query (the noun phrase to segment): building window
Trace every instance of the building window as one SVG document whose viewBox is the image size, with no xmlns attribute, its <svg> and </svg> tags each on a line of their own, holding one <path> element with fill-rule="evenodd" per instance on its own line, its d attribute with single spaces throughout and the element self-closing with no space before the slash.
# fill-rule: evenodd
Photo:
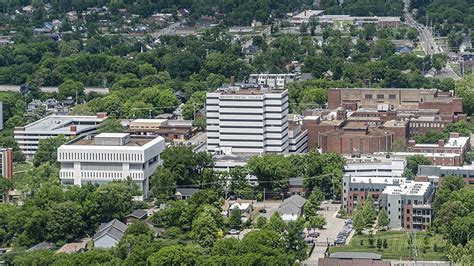
<svg viewBox="0 0 474 266">
<path fill-rule="evenodd" d="M 377 99 L 384 99 L 384 95 L 382 94 L 377 94 Z"/>
<path fill-rule="evenodd" d="M 407 217 L 407 221 L 409 222 L 410 221 L 410 217 Z"/>
<path fill-rule="evenodd" d="M 410 209 L 407 209 L 407 214 L 410 214 Z"/>
<path fill-rule="evenodd" d="M 389 97 L 389 99 L 396 99 L 396 95 L 394 94 L 390 94 Z"/>
<path fill-rule="evenodd" d="M 372 95 L 370 94 L 365 94 L 365 99 L 372 99 Z"/>
</svg>

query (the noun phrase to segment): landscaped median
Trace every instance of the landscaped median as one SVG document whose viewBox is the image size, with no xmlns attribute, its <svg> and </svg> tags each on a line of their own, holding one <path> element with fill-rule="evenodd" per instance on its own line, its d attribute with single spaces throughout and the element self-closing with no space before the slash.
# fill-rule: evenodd
<svg viewBox="0 0 474 266">
<path fill-rule="evenodd" d="M 419 232 L 415 234 L 402 231 L 379 231 L 373 234 L 372 241 L 369 239 L 371 238 L 369 234 L 354 235 L 350 243 L 344 246 L 335 246 L 330 248 L 330 253 L 341 252 L 370 252 L 382 254 L 382 259 L 400 259 L 405 260 L 414 259 L 416 254 L 416 260 L 431 261 L 447 260 L 446 253 L 446 247 L 447 241 L 443 239 L 441 235 L 430 235 L 426 232 Z M 410 249 L 410 237 L 416 245 L 412 245 Z M 386 240 L 386 244 L 384 246 L 384 240 Z"/>
</svg>

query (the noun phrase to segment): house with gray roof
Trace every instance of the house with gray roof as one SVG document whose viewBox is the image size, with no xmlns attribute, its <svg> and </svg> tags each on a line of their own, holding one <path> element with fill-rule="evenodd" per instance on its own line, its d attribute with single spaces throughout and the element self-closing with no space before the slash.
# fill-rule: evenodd
<svg viewBox="0 0 474 266">
<path fill-rule="evenodd" d="M 276 211 L 280 213 L 284 221 L 294 221 L 298 219 L 302 214 L 303 212 L 303 208 L 307 200 L 299 195 L 294 195 L 290 197 L 284 200 L 284 201 L 279 207 Z"/>
<path fill-rule="evenodd" d="M 147 218 L 148 216 L 148 211 L 146 210 L 140 209 L 136 209 L 138 210 L 135 210 L 131 213 L 126 216 L 126 224 L 129 225 L 132 223 L 137 220 L 143 220 Z"/>
<path fill-rule="evenodd" d="M 107 223 L 102 223 L 100 227 L 97 229 L 96 233 L 93 238 L 94 243 L 94 247 L 99 248 L 110 248 L 115 246 L 123 237 L 126 230 L 128 226 L 116 219 L 115 219 Z"/>
</svg>

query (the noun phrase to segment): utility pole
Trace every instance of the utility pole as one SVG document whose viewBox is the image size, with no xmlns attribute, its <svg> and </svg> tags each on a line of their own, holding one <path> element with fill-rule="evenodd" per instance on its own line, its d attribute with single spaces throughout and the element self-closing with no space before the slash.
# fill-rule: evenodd
<svg viewBox="0 0 474 266">
<path fill-rule="evenodd" d="M 265 209 L 265 188 L 263 188 L 263 205 Z"/>
</svg>

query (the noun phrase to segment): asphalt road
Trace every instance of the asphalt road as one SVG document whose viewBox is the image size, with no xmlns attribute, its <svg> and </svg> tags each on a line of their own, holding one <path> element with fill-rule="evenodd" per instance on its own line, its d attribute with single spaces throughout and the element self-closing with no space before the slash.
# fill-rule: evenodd
<svg viewBox="0 0 474 266">
<path fill-rule="evenodd" d="M 435 40 L 432 34 L 428 29 L 428 28 L 421 24 L 416 21 L 408 10 L 409 0 L 404 0 L 405 6 L 404 10 L 405 20 L 408 25 L 414 28 L 419 32 L 420 40 L 424 50 L 427 55 L 431 55 L 442 52 L 437 45 Z M 449 64 L 448 64 L 440 71 L 439 76 L 442 78 L 449 77 L 455 80 L 459 80 L 460 76 L 453 70 Z"/>
<path fill-rule="evenodd" d="M 86 87 L 85 89 L 85 93 L 95 92 L 101 94 L 106 94 L 110 93 L 108 88 L 90 87 Z M 20 86 L 18 85 L 0 85 L 0 92 L 5 92 L 9 91 L 18 92 L 20 91 Z M 39 89 L 43 92 L 50 92 L 50 93 L 54 92 L 58 92 L 58 87 L 42 87 Z"/>
</svg>

